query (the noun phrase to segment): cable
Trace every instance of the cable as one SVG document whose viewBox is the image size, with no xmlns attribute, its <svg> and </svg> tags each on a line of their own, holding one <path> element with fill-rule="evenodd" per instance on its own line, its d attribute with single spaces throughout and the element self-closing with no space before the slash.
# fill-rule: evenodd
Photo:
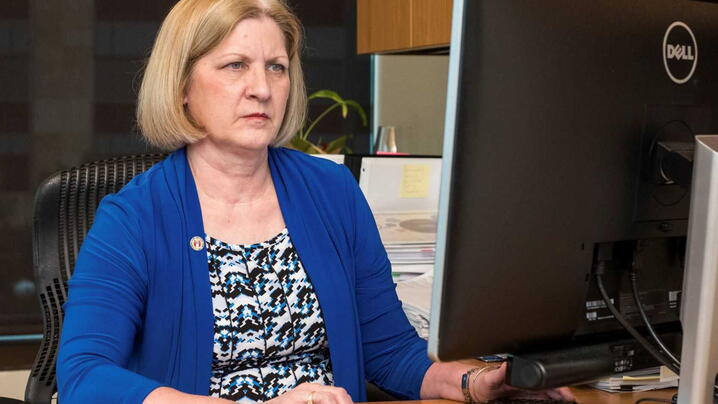
<svg viewBox="0 0 718 404">
<path fill-rule="evenodd" d="M 667 348 L 652 326 L 643 308 L 638 292 L 637 279 L 636 262 L 634 259 L 634 265 L 631 266 L 630 276 L 634 301 L 638 309 L 644 323 L 654 340 L 667 356 L 669 356 L 679 370 L 680 370 L 681 364 L 680 360 Z M 714 384 L 714 396 L 718 398 L 718 384 Z M 635 250 L 634 255 L 638 253 Z M 673 371 L 678 375 L 680 373 Z"/>
<path fill-rule="evenodd" d="M 653 339 L 664 353 L 673 361 L 678 369 L 680 369 L 681 362 L 677 357 L 664 343 L 660 337 L 659 337 L 648 318 L 646 313 L 640 300 L 640 295 L 638 291 L 637 279 L 638 277 L 637 269 L 639 266 L 640 246 L 640 240 L 635 246 L 631 268 L 629 275 L 631 281 L 633 298 L 642 320 Z"/>
<path fill-rule="evenodd" d="M 598 288 L 601 295 L 607 307 L 617 321 L 633 336 L 636 341 L 658 361 L 679 376 L 681 370 L 668 360 L 649 343 L 623 316 L 616 308 L 611 301 L 604 287 L 602 275 L 606 271 L 607 262 L 611 260 L 612 256 L 612 245 L 609 243 L 599 245 L 598 252 L 598 263 L 595 269 L 595 275 Z M 718 398 L 718 385 L 714 385 L 714 397 Z M 673 401 L 661 401 L 653 399 L 654 402 L 664 402 L 673 403 Z M 645 401 L 649 398 L 637 400 L 636 404 Z"/>
<path fill-rule="evenodd" d="M 657 335 L 646 314 L 639 296 L 637 284 L 637 273 L 633 267 L 630 272 L 630 276 L 632 287 L 632 291 L 634 300 L 644 324 L 648 330 L 653 339 L 664 353 L 673 361 L 676 367 L 680 369 L 680 361 L 663 342 L 661 338 Z"/>
<path fill-rule="evenodd" d="M 680 370 L 675 365 L 669 361 L 662 355 L 636 330 L 632 327 L 611 302 L 605 289 L 603 283 L 603 279 L 601 274 L 605 268 L 605 261 L 602 261 L 597 265 L 604 268 L 597 269 L 595 274 L 599 290 L 606 305 L 616 319 L 637 341 L 645 349 L 657 360 L 676 374 L 680 374 Z"/>
</svg>

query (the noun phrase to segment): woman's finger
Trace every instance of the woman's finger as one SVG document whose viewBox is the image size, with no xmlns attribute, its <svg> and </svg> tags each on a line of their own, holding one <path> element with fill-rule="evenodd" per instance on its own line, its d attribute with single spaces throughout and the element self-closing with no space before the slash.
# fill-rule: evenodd
<svg viewBox="0 0 718 404">
<path fill-rule="evenodd" d="M 327 389 L 319 390 L 313 392 L 313 400 L 312 400 L 314 404 L 351 404 L 352 402 L 350 397 L 344 389 L 336 388 Z"/>
<path fill-rule="evenodd" d="M 547 389 L 549 390 L 545 390 L 545 393 L 548 397 L 549 398 L 553 400 L 557 400 L 562 401 L 563 399 L 561 393 L 553 389 Z"/>
<path fill-rule="evenodd" d="M 299 395 L 294 399 L 307 404 L 351 404 L 352 400 L 348 393 L 343 388 L 313 383 L 302 383 L 293 390 L 291 390 Z"/>
<path fill-rule="evenodd" d="M 505 361 L 498 369 L 484 371 L 482 375 L 479 376 L 484 378 L 483 379 L 487 387 L 491 390 L 496 390 L 500 388 L 505 384 L 506 375 L 507 369 L 507 365 Z"/>
<path fill-rule="evenodd" d="M 505 362 L 495 370 L 486 370 L 476 379 L 477 391 L 481 393 L 481 398 L 492 399 L 502 396 L 514 397 L 528 399 L 548 399 L 568 401 L 574 401 L 574 396 L 568 388 L 564 387 L 555 389 L 537 390 L 526 390 L 513 387 L 506 384 L 506 377 L 508 364 Z"/>
<path fill-rule="evenodd" d="M 562 399 L 566 401 L 575 401 L 575 397 L 571 391 L 568 387 L 562 387 L 557 389 L 556 389 L 561 395 Z"/>
<path fill-rule="evenodd" d="M 323 387 L 323 385 L 315 383 L 311 383 L 305 382 L 298 385 L 293 389 L 290 391 L 300 391 L 311 390 L 315 390 L 321 387 Z"/>
</svg>

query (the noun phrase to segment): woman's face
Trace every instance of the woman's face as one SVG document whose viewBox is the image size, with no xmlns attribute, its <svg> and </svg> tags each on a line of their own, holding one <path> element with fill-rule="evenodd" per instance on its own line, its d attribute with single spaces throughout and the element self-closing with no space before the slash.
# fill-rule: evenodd
<svg viewBox="0 0 718 404">
<path fill-rule="evenodd" d="M 210 141 L 223 148 L 260 150 L 266 148 L 275 137 L 283 121 L 290 85 L 288 70 L 289 60 L 285 46 L 285 39 L 278 25 L 271 19 L 263 17 L 243 20 L 237 24 L 229 35 L 217 46 L 197 61 L 191 74 L 188 88 L 184 100 L 193 119 L 209 135 L 202 141 Z"/>
</svg>

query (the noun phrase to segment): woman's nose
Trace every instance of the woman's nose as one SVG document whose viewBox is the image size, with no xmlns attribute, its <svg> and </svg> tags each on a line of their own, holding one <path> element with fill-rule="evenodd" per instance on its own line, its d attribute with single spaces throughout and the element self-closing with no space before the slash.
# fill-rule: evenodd
<svg viewBox="0 0 718 404">
<path fill-rule="evenodd" d="M 266 69 L 262 68 L 252 68 L 253 73 L 249 79 L 247 93 L 250 98 L 254 98 L 261 101 L 267 100 L 271 96 L 271 92 L 267 74 Z"/>
</svg>

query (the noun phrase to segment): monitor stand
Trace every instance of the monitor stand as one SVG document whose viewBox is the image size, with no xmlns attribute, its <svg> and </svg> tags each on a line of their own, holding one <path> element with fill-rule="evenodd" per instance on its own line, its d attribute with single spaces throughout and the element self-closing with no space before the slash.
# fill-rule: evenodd
<svg viewBox="0 0 718 404">
<path fill-rule="evenodd" d="M 692 404 L 715 403 L 714 388 L 718 371 L 718 135 L 696 136 L 696 141 L 688 235 L 688 248 L 684 276 L 681 317 L 683 329 L 683 336 L 680 378 L 677 404 Z"/>
<path fill-rule="evenodd" d="M 612 341 L 603 343 L 571 346 L 556 350 L 517 354 L 508 356 L 507 383 L 512 386 L 525 389 L 543 389 L 587 382 L 614 373 L 614 356 L 611 351 L 611 346 L 618 341 Z M 623 343 L 631 343 L 631 340 L 627 340 Z"/>
<path fill-rule="evenodd" d="M 528 389 L 543 389 L 583 383 L 592 381 L 618 373 L 654 367 L 660 364 L 636 340 L 627 336 L 623 338 L 604 339 L 599 342 L 577 342 L 556 350 L 516 354 L 508 357 L 507 383 L 511 386 Z M 674 346 L 680 335 L 674 331 L 660 333 L 663 340 L 669 342 L 669 346 Z"/>
</svg>

